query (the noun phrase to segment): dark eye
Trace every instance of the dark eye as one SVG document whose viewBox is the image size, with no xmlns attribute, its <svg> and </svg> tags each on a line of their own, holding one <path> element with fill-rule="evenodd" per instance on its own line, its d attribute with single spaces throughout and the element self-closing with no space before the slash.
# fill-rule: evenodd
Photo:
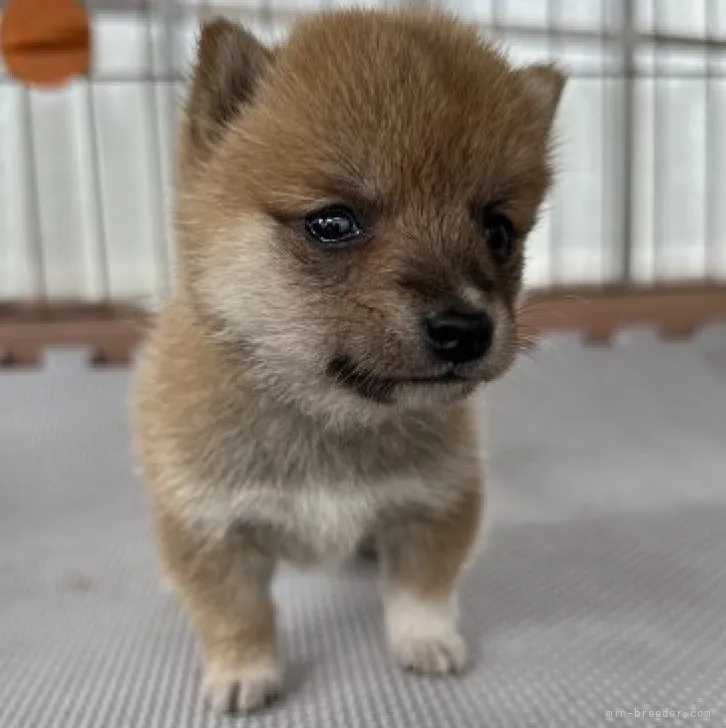
<svg viewBox="0 0 726 728">
<path fill-rule="evenodd" d="M 514 228 L 510 220 L 506 215 L 499 213 L 489 213 L 484 219 L 484 228 L 489 248 L 497 262 L 502 263 L 509 259 L 516 250 L 516 236 Z"/>
<path fill-rule="evenodd" d="M 305 218 L 305 227 L 308 234 L 318 242 L 329 245 L 341 244 L 356 238 L 363 232 L 355 216 L 349 209 L 339 206 L 324 209 L 312 214 Z"/>
</svg>

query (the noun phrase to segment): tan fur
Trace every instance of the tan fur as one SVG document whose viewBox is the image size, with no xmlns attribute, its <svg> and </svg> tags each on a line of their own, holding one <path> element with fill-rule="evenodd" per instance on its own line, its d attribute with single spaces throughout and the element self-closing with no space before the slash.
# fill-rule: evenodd
<svg viewBox="0 0 726 728">
<path fill-rule="evenodd" d="M 176 293 L 157 323 L 137 376 L 136 409 L 140 457 L 151 489 L 161 557 L 203 643 L 208 696 L 221 708 L 248 710 L 265 703 L 279 691 L 283 677 L 269 588 L 275 564 L 282 559 L 304 564 L 345 557 L 364 541 L 374 541 L 381 555 L 386 616 L 392 648 L 402 665 L 427 673 L 462 669 L 467 651 L 456 629 L 456 585 L 475 541 L 485 498 L 469 395 L 477 382 L 494 380 L 508 369 L 519 347 L 516 316 L 526 238 L 550 182 L 550 128 L 564 80 L 550 67 L 515 70 L 465 26 L 439 16 L 342 12 L 304 20 L 281 47 L 267 50 L 242 28 L 221 20 L 204 26 L 183 132 L 177 218 L 181 261 Z M 434 368 L 421 333 L 421 318 L 430 308 L 453 300 L 487 310 L 497 326 L 493 346 L 483 361 L 466 366 L 467 383 L 439 385 L 391 384 L 382 397 L 365 396 L 337 377 L 329 364 L 343 353 L 374 378 L 423 377 Z M 360 211 L 370 231 L 363 245 L 344 251 L 320 250 L 306 237 L 301 220 L 324 205 L 345 203 Z M 493 203 L 513 220 L 520 242 L 513 259 L 499 265 L 488 252 L 473 211 Z"/>
</svg>

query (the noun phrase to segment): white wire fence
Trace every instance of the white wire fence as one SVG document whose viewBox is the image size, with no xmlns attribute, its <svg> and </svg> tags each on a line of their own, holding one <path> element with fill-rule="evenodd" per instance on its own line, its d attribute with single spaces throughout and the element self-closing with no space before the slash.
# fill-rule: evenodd
<svg viewBox="0 0 726 728">
<path fill-rule="evenodd" d="M 653 285 L 673 281 L 726 281 L 726 135 L 726 0 L 442 0 L 437 4 L 480 26 L 482 33 L 503 40 L 516 64 L 542 59 L 558 59 L 572 75 L 558 117 L 560 178 L 541 221 L 529 242 L 528 285 L 539 288 L 579 285 Z M 189 0 L 88 0 L 93 17 L 95 57 L 92 75 L 53 91 L 30 89 L 3 73 L 0 77 L 0 302 L 159 302 L 169 290 L 174 248 L 170 216 L 176 126 L 200 15 L 218 12 L 243 21 L 264 39 L 280 39 L 297 16 L 336 4 L 309 0 L 220 0 L 206 3 Z"/>
</svg>

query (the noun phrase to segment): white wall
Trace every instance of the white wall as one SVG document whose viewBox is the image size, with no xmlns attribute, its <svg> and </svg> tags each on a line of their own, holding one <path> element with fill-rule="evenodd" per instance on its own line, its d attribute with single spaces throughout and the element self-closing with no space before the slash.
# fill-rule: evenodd
<svg viewBox="0 0 726 728">
<path fill-rule="evenodd" d="M 179 25 L 170 44 L 162 23 L 150 27 L 143 16 L 106 16 L 97 18 L 95 75 L 117 81 L 76 82 L 58 91 L 29 91 L 12 82 L 0 81 L 0 299 L 36 298 L 44 285 L 51 297 L 97 300 L 109 295 L 117 299 L 155 299 L 165 291 L 172 252 L 168 216 L 174 119 L 183 88 L 172 80 L 146 82 L 150 70 L 171 80 L 175 67 L 188 67 L 196 23 L 193 13 L 178 13 Z M 683 43 L 677 50 L 660 50 L 656 68 L 679 77 L 641 78 L 636 83 L 633 271 L 638 280 L 712 276 L 726 278 L 726 101 L 726 55 L 709 57 L 713 80 L 706 82 L 707 56 L 703 49 Z M 518 62 L 550 57 L 560 57 L 573 73 L 559 117 L 561 176 L 549 210 L 530 242 L 529 282 L 533 285 L 609 281 L 618 275 L 622 225 L 624 80 L 616 77 L 620 67 L 619 45 L 596 40 L 545 39 L 504 32 L 513 59 Z M 708 23 L 710 34 L 726 37 L 726 0 L 652 0 L 638 4 L 638 27 L 702 38 Z M 444 5 L 483 24 L 541 27 L 547 23 L 546 0 L 500 1 L 501 13 L 493 16 L 493 0 L 445 0 Z M 562 0 L 558 1 L 560 27 L 599 31 L 619 24 L 619 0 Z M 648 73 L 654 69 L 653 51 L 643 46 L 637 53 L 638 70 Z M 285 9 L 305 11 L 315 7 L 315 0 L 286 1 Z M 283 34 L 285 26 L 256 23 L 257 30 L 267 36 Z M 43 271 L 29 263 L 42 243 Z M 604 68 L 616 72 L 611 78 L 597 77 Z"/>
</svg>

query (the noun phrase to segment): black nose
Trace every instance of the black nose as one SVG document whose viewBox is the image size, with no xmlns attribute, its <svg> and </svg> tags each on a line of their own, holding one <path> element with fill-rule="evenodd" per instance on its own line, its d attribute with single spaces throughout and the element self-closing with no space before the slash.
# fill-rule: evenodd
<svg viewBox="0 0 726 728">
<path fill-rule="evenodd" d="M 456 364 L 473 361 L 484 356 L 491 347 L 494 333 L 494 325 L 492 319 L 486 314 L 482 312 L 470 312 L 452 308 L 448 308 L 428 316 L 426 320 L 426 327 L 431 347 L 437 357 L 441 360 Z"/>
</svg>

